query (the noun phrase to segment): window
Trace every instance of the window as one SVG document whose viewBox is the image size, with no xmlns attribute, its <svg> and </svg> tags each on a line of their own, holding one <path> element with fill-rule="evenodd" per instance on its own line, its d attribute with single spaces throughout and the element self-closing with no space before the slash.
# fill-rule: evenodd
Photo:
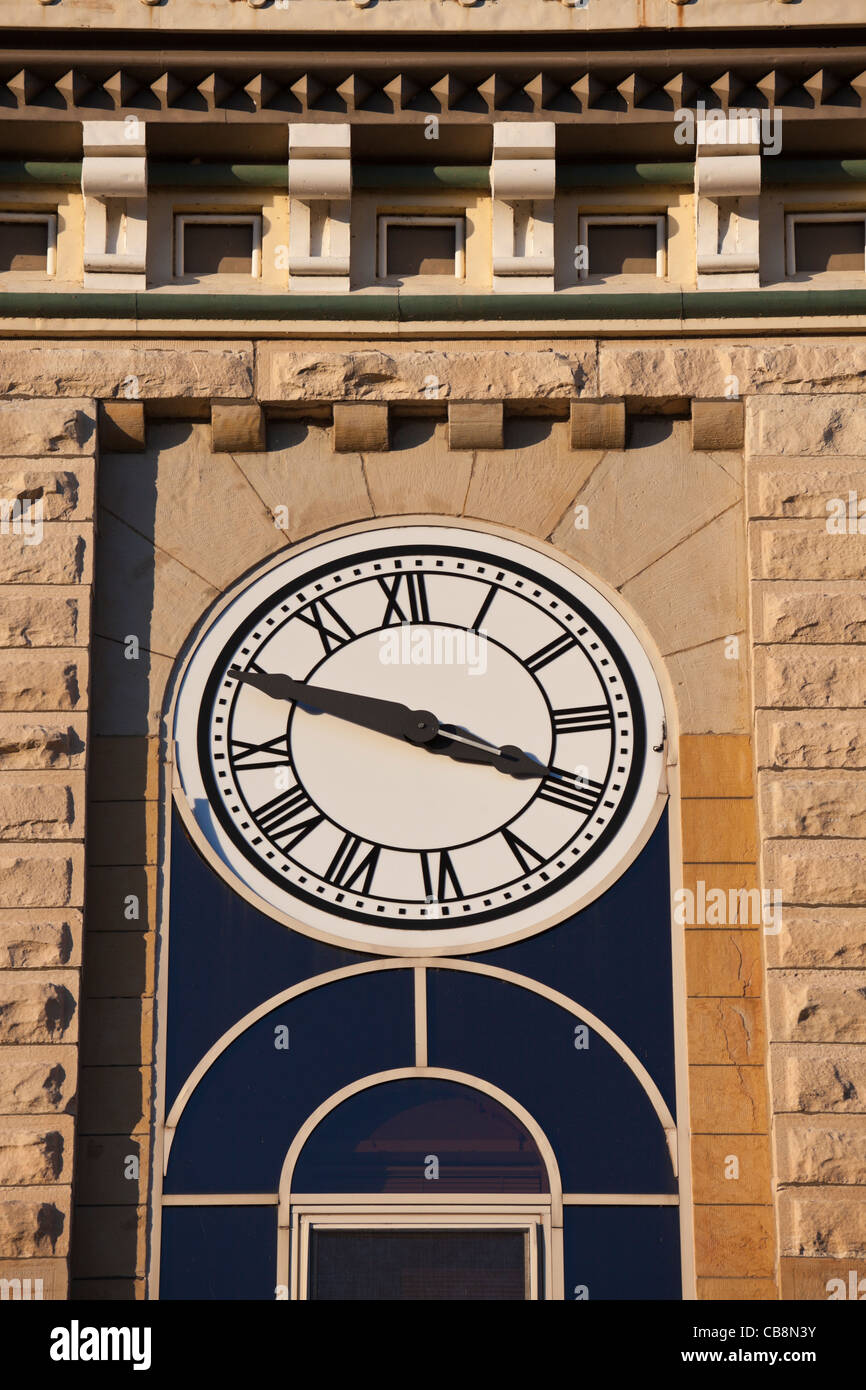
<svg viewBox="0 0 866 1390">
<path fill-rule="evenodd" d="M 866 268 L 866 213 L 825 213 L 821 214 L 788 214 L 787 219 L 787 244 L 786 248 L 787 272 L 789 276 L 801 273 L 816 274 L 831 272 L 848 272 L 863 273 Z"/>
<path fill-rule="evenodd" d="M 638 215 L 620 216 L 594 215 L 579 218 L 579 244 L 585 251 L 579 272 L 582 279 L 592 276 L 646 275 L 663 277 L 665 273 L 665 218 L 661 215 L 642 216 Z"/>
<path fill-rule="evenodd" d="M 40 273 L 44 275 L 54 275 L 56 267 L 56 214 L 40 213 L 5 213 L 0 213 L 0 273 L 15 272 Z"/>
<path fill-rule="evenodd" d="M 235 215 L 210 214 L 206 215 L 178 215 L 175 220 L 175 274 L 180 276 L 243 275 L 258 277 L 261 273 L 262 220 L 260 215 L 253 214 Z"/>
<path fill-rule="evenodd" d="M 465 232 L 463 217 L 380 216 L 379 221 L 378 274 L 380 278 L 430 275 L 462 278 L 464 274 L 464 252 Z"/>
</svg>

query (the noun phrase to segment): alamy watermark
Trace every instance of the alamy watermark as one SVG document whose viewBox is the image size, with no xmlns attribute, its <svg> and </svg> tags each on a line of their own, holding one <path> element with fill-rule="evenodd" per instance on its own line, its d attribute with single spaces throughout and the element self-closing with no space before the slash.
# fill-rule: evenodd
<svg viewBox="0 0 866 1390">
<path fill-rule="evenodd" d="M 0 536 L 21 536 L 25 545 L 39 544 L 43 537 L 43 501 L 41 497 L 33 498 L 21 496 L 13 498 L 0 498 Z"/>
<path fill-rule="evenodd" d="M 783 112 L 774 110 L 730 108 L 727 112 L 718 108 L 708 109 L 703 101 L 697 101 L 695 109 L 679 108 L 674 113 L 675 126 L 674 139 L 679 145 L 695 145 L 697 140 L 697 126 L 701 125 L 702 145 L 714 146 L 760 144 L 765 155 L 772 156 L 781 153 Z"/>
<path fill-rule="evenodd" d="M 778 935 L 782 925 L 782 895 L 780 889 L 708 888 L 704 880 L 697 880 L 694 890 L 681 888 L 674 891 L 674 921 L 679 925 L 706 925 L 710 926 L 743 925 L 763 926 L 765 935 Z"/>
<path fill-rule="evenodd" d="M 487 635 L 480 631 L 434 626 L 421 626 L 406 622 L 380 633 L 379 660 L 386 665 L 443 666 L 457 666 L 466 668 L 469 675 L 484 675 L 487 669 Z"/>
</svg>

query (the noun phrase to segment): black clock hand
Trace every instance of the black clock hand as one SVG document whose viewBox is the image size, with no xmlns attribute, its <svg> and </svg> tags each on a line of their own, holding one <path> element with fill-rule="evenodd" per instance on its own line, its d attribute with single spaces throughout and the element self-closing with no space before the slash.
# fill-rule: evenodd
<svg viewBox="0 0 866 1390">
<path fill-rule="evenodd" d="M 227 674 L 236 680 L 252 685 L 273 698 L 292 701 L 312 710 L 328 714 L 393 737 L 416 744 L 424 744 L 436 737 L 439 731 L 438 720 L 427 710 L 411 710 L 403 704 L 325 688 L 295 680 L 282 674 L 244 672 L 232 667 Z"/>
<path fill-rule="evenodd" d="M 254 673 L 232 668 L 227 674 L 237 680 L 254 686 L 273 698 L 284 699 L 426 748 L 431 752 L 448 756 L 457 761 L 472 762 L 491 766 L 508 775 L 519 777 L 546 777 L 550 769 L 511 744 L 499 748 L 476 739 L 451 726 L 442 726 L 430 711 L 412 711 L 403 704 L 329 689 L 298 681 L 280 673 Z"/>
</svg>

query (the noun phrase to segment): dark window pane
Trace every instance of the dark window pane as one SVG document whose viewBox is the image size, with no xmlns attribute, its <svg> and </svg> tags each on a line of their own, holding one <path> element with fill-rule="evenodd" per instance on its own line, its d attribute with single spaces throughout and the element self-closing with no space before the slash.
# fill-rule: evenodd
<svg viewBox="0 0 866 1390">
<path fill-rule="evenodd" d="M 357 1232 L 313 1230 L 310 1243 L 310 1300 L 416 1301 L 471 1300 L 522 1301 L 526 1298 L 526 1233 L 518 1231 L 367 1231 Z"/>
<path fill-rule="evenodd" d="M 604 224 L 588 226 L 589 270 L 591 274 L 617 275 L 622 274 L 655 274 L 657 233 L 655 225 L 629 225 Z"/>
<path fill-rule="evenodd" d="M 305 1193 L 336 1192 L 404 1192 L 408 1193 L 479 1192 L 547 1192 L 547 1171 L 533 1140 L 513 1115 L 489 1096 L 456 1083 L 422 1078 L 386 1083 L 358 1093 L 327 1115 L 304 1146 L 294 1175 L 293 1191 Z"/>
<path fill-rule="evenodd" d="M 420 224 L 416 225 L 392 225 L 387 228 L 387 274 L 408 276 L 424 274 L 455 275 L 456 229 L 452 226 Z"/>
<path fill-rule="evenodd" d="M 206 274 L 251 273 L 252 265 L 253 229 L 251 225 L 217 223 L 209 224 L 187 223 L 184 228 L 184 243 L 183 266 L 185 274 Z"/>
<path fill-rule="evenodd" d="M 0 272 L 15 271 L 46 271 L 47 265 L 48 230 L 46 223 L 16 222 L 0 222 Z"/>
<path fill-rule="evenodd" d="M 795 223 L 795 263 L 797 272 L 864 271 L 864 222 L 843 222 L 817 221 Z"/>
</svg>

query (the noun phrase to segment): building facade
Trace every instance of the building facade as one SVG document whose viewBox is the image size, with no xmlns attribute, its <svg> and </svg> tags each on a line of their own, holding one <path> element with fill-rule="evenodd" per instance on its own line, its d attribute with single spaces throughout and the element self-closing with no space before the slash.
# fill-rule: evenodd
<svg viewBox="0 0 866 1390">
<path fill-rule="evenodd" d="M 853 0 L 475 0 L 8 0 L 0 24 L 0 595 L 0 1280 L 4 1297 L 111 1299 L 841 1299 L 866 1297 L 866 721 L 863 706 L 866 319 L 866 23 Z"/>
</svg>

